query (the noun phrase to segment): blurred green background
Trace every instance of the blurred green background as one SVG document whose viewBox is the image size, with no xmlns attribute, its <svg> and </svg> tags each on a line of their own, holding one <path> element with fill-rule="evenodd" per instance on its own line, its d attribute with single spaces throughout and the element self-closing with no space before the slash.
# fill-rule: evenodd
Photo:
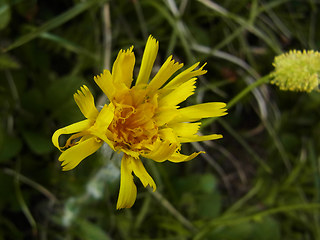
<svg viewBox="0 0 320 240">
<path fill-rule="evenodd" d="M 283 92 L 271 85 L 263 85 L 255 89 L 229 110 L 229 114 L 217 121 L 205 121 L 201 130 L 204 134 L 221 132 L 225 137 L 221 140 L 184 145 L 183 153 L 202 150 L 208 152 L 187 163 L 160 163 L 144 160 L 146 168 L 157 184 L 157 192 L 152 193 L 137 180 L 138 196 L 136 203 L 131 209 L 115 211 L 119 187 L 119 163 L 121 156 L 113 153 L 105 146 L 97 153 L 87 158 L 74 171 L 62 172 L 58 161 L 59 151 L 52 146 L 51 139 L 53 131 L 84 118 L 73 101 L 73 93 L 84 83 L 93 91 L 98 106 L 107 101 L 92 79 L 111 66 L 119 50 L 135 45 L 136 77 L 147 37 L 151 33 L 160 43 L 155 71 L 171 53 L 177 61 L 184 62 L 186 67 L 198 61 L 207 62 L 208 73 L 199 79 L 196 94 L 187 100 L 187 104 L 214 101 L 228 102 L 246 87 L 273 70 L 272 63 L 274 57 L 291 49 L 318 49 L 320 45 L 319 26 L 319 1 L 313 0 L 228 0 L 222 1 L 200 0 L 109 0 L 57 0 L 53 1 L 27 0 L 0 0 L 0 232 L 0 239 L 8 240 L 33 239 L 77 239 L 86 240 L 119 239 L 142 240 L 152 239 L 280 240 L 307 240 L 320 239 L 320 121 L 320 93 L 305 93 Z"/>
</svg>

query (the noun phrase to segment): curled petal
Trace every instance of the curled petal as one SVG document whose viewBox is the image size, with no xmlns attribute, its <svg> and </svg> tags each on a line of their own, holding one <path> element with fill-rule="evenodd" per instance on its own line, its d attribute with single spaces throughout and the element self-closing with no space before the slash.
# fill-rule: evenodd
<svg viewBox="0 0 320 240">
<path fill-rule="evenodd" d="M 57 147 L 60 151 L 62 151 L 60 145 L 59 147 L 59 142 L 58 140 L 61 135 L 66 134 L 71 134 L 83 131 L 89 129 L 92 125 L 92 120 L 88 119 L 81 121 L 70 125 L 60 129 L 56 130 L 52 137 L 52 142 L 56 148 Z"/>
<path fill-rule="evenodd" d="M 148 185 L 153 188 L 153 191 L 157 190 L 156 189 L 156 185 L 154 181 L 150 175 L 148 173 L 144 167 L 140 159 L 131 158 L 133 159 L 131 160 L 134 174 L 139 178 L 142 183 L 144 187 L 148 186 Z"/>
<path fill-rule="evenodd" d="M 176 163 L 189 161 L 193 159 L 199 155 L 199 154 L 204 153 L 206 153 L 202 151 L 200 152 L 196 152 L 188 156 L 189 155 L 185 155 L 175 152 L 177 153 L 172 154 L 168 159 L 168 161 L 170 161 Z"/>
<path fill-rule="evenodd" d="M 98 137 L 104 141 L 114 150 L 114 147 L 112 141 L 107 137 L 106 133 L 109 131 L 108 128 L 113 119 L 114 115 L 114 106 L 111 102 L 109 105 L 105 105 L 100 112 L 94 124 L 88 131 L 94 135 Z"/>
<path fill-rule="evenodd" d="M 166 141 L 162 142 L 163 141 L 159 140 L 154 144 L 154 149 L 148 153 L 146 154 L 142 154 L 143 157 L 151 159 L 158 162 L 162 162 L 167 160 L 177 149 L 177 145 L 176 144 L 172 144 L 170 141 Z"/>
<path fill-rule="evenodd" d="M 121 161 L 121 170 L 120 189 L 117 204 L 117 209 L 128 208 L 132 207 L 136 199 L 137 191 L 137 189 L 134 183 L 133 179 L 132 170 L 133 170 L 132 163 L 132 158 L 128 156 L 125 154 Z"/>
<path fill-rule="evenodd" d="M 62 153 L 59 158 L 59 161 L 63 161 L 62 162 L 61 166 L 63 167 L 62 169 L 63 171 L 67 171 L 72 169 L 76 167 L 83 159 L 97 151 L 102 145 L 103 142 L 94 137 L 92 137 L 76 145 L 71 147 Z"/>
</svg>

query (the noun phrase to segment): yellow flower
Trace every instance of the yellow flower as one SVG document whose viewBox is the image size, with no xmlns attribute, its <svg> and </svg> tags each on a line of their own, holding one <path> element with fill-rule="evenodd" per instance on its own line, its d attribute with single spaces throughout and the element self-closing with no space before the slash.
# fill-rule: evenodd
<svg viewBox="0 0 320 240">
<path fill-rule="evenodd" d="M 293 50 L 281 55 L 276 57 L 273 64 L 275 68 L 274 72 L 272 74 L 273 79 L 271 81 L 272 84 L 276 84 L 281 90 L 300 91 L 310 92 L 313 90 L 319 90 L 319 82 L 320 62 L 320 56 L 319 52 L 311 50 L 307 51 L 305 50 L 302 52 L 298 50 Z"/>
<path fill-rule="evenodd" d="M 132 172 L 140 179 L 144 187 L 149 186 L 156 190 L 156 185 L 141 163 L 140 156 L 159 162 L 168 160 L 175 163 L 189 161 L 202 152 L 196 152 L 188 156 L 180 153 L 181 143 L 211 140 L 222 138 L 222 135 L 216 134 L 202 136 L 196 135 L 201 123 L 197 122 L 202 118 L 217 117 L 226 115 L 225 103 L 216 102 L 200 104 L 182 108 L 177 105 L 194 93 L 196 80 L 196 76 L 205 74 L 204 65 L 196 70 L 199 64 L 195 64 L 179 74 L 166 84 L 170 77 L 184 65 L 173 60 L 171 55 L 166 61 L 155 76 L 148 82 L 158 50 L 158 43 L 151 35 L 147 42 L 143 56 L 140 71 L 134 85 L 132 87 L 135 58 L 132 47 L 126 50 L 120 51 L 113 65 L 112 72 L 106 70 L 94 79 L 97 84 L 107 96 L 110 101 L 109 105 L 105 104 L 100 112 L 96 109 L 93 97 L 88 88 L 84 86 L 75 94 L 74 98 L 82 113 L 87 119 L 58 130 L 53 134 L 52 143 L 63 152 L 58 159 L 62 162 L 63 171 L 70 170 L 77 166 L 82 160 L 96 151 L 97 151 L 105 141 L 114 151 L 124 153 L 121 163 L 121 175 L 119 196 L 116 209 L 129 208 L 135 203 L 137 190 L 133 180 Z M 61 134 L 73 134 L 66 142 L 65 146 L 60 147 L 58 139 Z"/>
</svg>

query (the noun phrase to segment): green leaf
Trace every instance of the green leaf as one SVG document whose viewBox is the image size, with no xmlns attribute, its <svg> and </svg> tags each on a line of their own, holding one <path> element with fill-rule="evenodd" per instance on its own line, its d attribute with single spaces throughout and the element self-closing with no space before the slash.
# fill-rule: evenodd
<svg viewBox="0 0 320 240">
<path fill-rule="evenodd" d="M 0 162 L 3 161 L 9 160 L 11 158 L 15 157 L 20 151 L 22 147 L 22 140 L 17 137 L 10 136 L 6 135 L 1 135 L 0 138 L 1 138 L 0 143 Z"/>
<path fill-rule="evenodd" d="M 76 222 L 76 230 L 77 228 L 76 235 L 80 238 L 78 239 L 89 240 L 93 239 L 96 240 L 111 240 L 111 238 L 97 225 L 88 221 L 87 220 L 78 218 Z"/>
<path fill-rule="evenodd" d="M 41 154 L 45 154 L 49 152 L 53 149 L 53 146 L 51 142 L 51 139 L 44 135 L 38 132 L 24 131 L 23 134 L 23 136 L 30 149 L 35 153 L 41 155 Z"/>
<path fill-rule="evenodd" d="M 49 31 L 59 26 L 72 19 L 76 16 L 88 9 L 94 6 L 103 1 L 104 0 L 93 0 L 89 1 L 85 1 L 80 3 L 76 5 L 72 8 L 45 23 L 31 32 L 19 38 L 8 47 L 4 51 L 9 51 L 22 45 L 38 37 L 41 33 Z"/>
<path fill-rule="evenodd" d="M 5 28 L 8 24 L 10 22 L 11 16 L 11 10 L 9 5 L 6 0 L 0 0 L 0 30 Z"/>
<path fill-rule="evenodd" d="M 16 60 L 15 60 L 10 56 L 6 54 L 0 54 L 0 70 L 5 69 L 16 69 L 20 67 L 20 66 Z"/>
</svg>

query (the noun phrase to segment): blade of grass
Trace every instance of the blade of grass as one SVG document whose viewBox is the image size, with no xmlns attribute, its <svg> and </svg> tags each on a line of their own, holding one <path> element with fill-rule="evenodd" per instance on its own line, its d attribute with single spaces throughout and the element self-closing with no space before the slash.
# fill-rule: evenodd
<svg viewBox="0 0 320 240">
<path fill-rule="evenodd" d="M 72 19 L 76 16 L 90 8 L 106 0 L 93 0 L 89 1 L 81 2 L 70 9 L 54 18 L 48 21 L 41 26 L 37 28 L 31 32 L 19 38 L 6 48 L 2 51 L 7 52 L 21 46 L 34 39 L 40 36 L 41 33 L 49 31 L 59 26 Z"/>
<path fill-rule="evenodd" d="M 210 233 L 210 230 L 218 226 L 226 226 L 235 225 L 246 222 L 254 220 L 258 220 L 264 217 L 272 215 L 279 213 L 283 213 L 295 211 L 300 210 L 311 210 L 318 209 L 320 208 L 320 204 L 316 203 L 312 203 L 308 204 L 299 204 L 283 206 L 278 207 L 259 212 L 248 216 L 237 218 L 234 217 L 225 219 L 215 219 L 205 224 L 205 227 L 201 230 L 199 232 L 193 239 L 194 240 L 200 240 L 205 238 L 208 233 Z"/>
</svg>

